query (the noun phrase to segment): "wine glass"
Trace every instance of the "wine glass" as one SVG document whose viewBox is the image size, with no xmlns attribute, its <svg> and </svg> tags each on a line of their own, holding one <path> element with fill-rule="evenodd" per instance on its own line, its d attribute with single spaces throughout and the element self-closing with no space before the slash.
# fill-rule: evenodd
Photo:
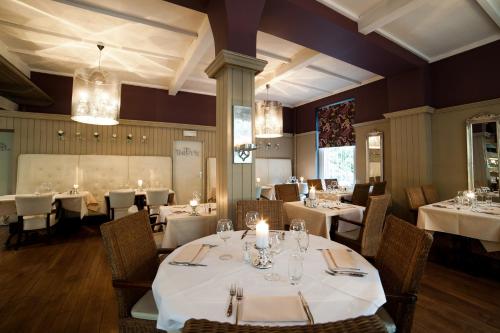
<svg viewBox="0 0 500 333">
<path fill-rule="evenodd" d="M 280 278 L 279 274 L 275 273 L 275 259 L 277 255 L 281 252 L 281 246 L 280 242 L 279 235 L 280 234 L 276 233 L 269 237 L 269 250 L 271 257 L 272 265 L 271 270 L 269 273 L 265 274 L 264 278 L 269 281 L 278 281 Z"/>
<path fill-rule="evenodd" d="M 302 277 L 303 271 L 303 266 L 302 257 L 300 253 L 294 252 L 292 252 L 289 257 L 288 268 L 288 274 L 289 282 L 293 285 L 295 285 L 299 283 Z"/>
<path fill-rule="evenodd" d="M 246 213 L 245 218 L 245 222 L 247 227 L 251 230 L 255 231 L 257 222 L 259 221 L 260 217 L 259 213 L 255 211 L 250 211 Z"/>
<path fill-rule="evenodd" d="M 302 219 L 292 219 L 292 220 L 290 223 L 290 231 L 292 232 L 292 236 L 297 240 L 298 240 L 298 233 L 305 230 L 305 221 Z"/>
<path fill-rule="evenodd" d="M 306 230 L 298 232 L 298 247 L 300 251 L 301 254 L 305 255 L 308 249 L 309 243 L 309 235 L 308 230 Z"/>
<path fill-rule="evenodd" d="M 229 219 L 222 219 L 217 222 L 217 233 L 220 239 L 221 238 L 224 242 L 224 246 L 227 251 L 227 240 L 232 237 L 231 236 L 233 231 L 233 225 L 231 220 Z M 226 253 L 219 256 L 219 259 L 224 260 L 228 260 L 232 258 L 231 254 Z"/>
<path fill-rule="evenodd" d="M 193 199 L 197 201 L 197 202 L 201 202 L 201 195 L 198 191 L 194 191 L 193 194 Z"/>
</svg>

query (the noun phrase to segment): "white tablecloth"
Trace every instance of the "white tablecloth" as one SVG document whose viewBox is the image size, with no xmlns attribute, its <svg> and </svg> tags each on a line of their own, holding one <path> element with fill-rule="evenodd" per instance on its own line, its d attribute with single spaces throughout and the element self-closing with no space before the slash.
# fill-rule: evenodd
<svg viewBox="0 0 500 333">
<path fill-rule="evenodd" d="M 174 248 L 200 238 L 207 236 L 216 232 L 217 220 L 216 211 L 214 210 L 210 213 L 208 213 L 208 204 L 199 205 L 197 212 L 201 215 L 195 216 L 190 216 L 189 214 L 192 210 L 190 206 L 186 205 L 182 206 L 164 206 L 160 207 L 159 218 L 161 222 L 167 222 L 167 223 L 162 242 L 162 248 Z M 215 207 L 214 203 L 211 207 Z"/>
<path fill-rule="evenodd" d="M 493 206 L 479 206 L 474 212 L 469 208 L 462 208 L 458 210 L 455 206 L 447 201 L 419 207 L 417 226 L 425 230 L 442 232 L 464 236 L 481 240 L 487 252 L 500 251 L 500 206 L 494 202 Z"/>
<path fill-rule="evenodd" d="M 283 252 L 276 257 L 276 271 L 281 277 L 279 281 L 265 281 L 264 276 L 269 270 L 259 270 L 242 260 L 242 246 L 245 241 L 256 241 L 252 236 L 247 236 L 244 240 L 240 239 L 242 231 L 237 231 L 229 241 L 227 248 L 223 246 L 223 242 L 214 235 L 197 240 L 196 243 L 218 244 L 219 246 L 211 249 L 202 261 L 207 267 L 188 267 L 174 266 L 167 264 L 182 248 L 176 250 L 161 264 L 152 286 L 153 293 L 159 312 L 157 327 L 170 332 L 181 329 L 186 321 L 191 318 L 204 318 L 216 321 L 234 323 L 236 308 L 230 318 L 225 317 L 229 287 L 233 282 L 244 288 L 244 295 L 272 296 L 277 295 L 296 295 L 299 290 L 304 294 L 316 322 L 321 323 L 336 321 L 363 315 L 373 315 L 385 302 L 385 296 L 377 270 L 359 254 L 351 252 L 358 267 L 369 274 L 364 277 L 332 276 L 325 273 L 326 265 L 320 251 L 315 250 L 322 248 L 346 249 L 346 247 L 321 237 L 310 236 L 310 249 L 304 258 L 304 274 L 299 284 L 295 286 L 289 285 L 287 272 L 289 252 L 296 246 L 296 241 L 287 233 Z M 218 258 L 221 253 L 232 253 L 233 259 L 224 262 Z M 285 325 L 288 323 L 272 323 L 276 325 Z M 256 325 L 264 324 L 256 321 Z"/>
<path fill-rule="evenodd" d="M 269 185 L 265 185 L 261 186 L 261 195 L 266 198 L 270 200 L 274 200 L 276 199 L 274 186 L 278 184 L 267 184 Z M 304 196 L 308 193 L 308 188 L 307 183 L 296 183 L 299 188 L 299 195 Z"/>
<path fill-rule="evenodd" d="M 292 219 L 299 218 L 306 220 L 306 226 L 310 233 L 321 237 L 330 238 L 329 234 L 333 216 L 341 216 L 347 219 L 359 222 L 362 220 L 365 207 L 348 204 L 340 204 L 339 209 L 318 207 L 316 208 L 307 208 L 302 201 L 297 202 L 292 202 L 284 203 L 284 209 L 289 223 Z M 356 229 L 358 227 L 354 225 L 340 221 L 338 227 L 338 232 L 344 232 Z"/>
<path fill-rule="evenodd" d="M 352 197 L 352 191 L 342 191 L 332 192 L 320 191 L 316 191 L 316 196 L 318 199 L 333 200 L 347 199 L 350 200 Z"/>
</svg>

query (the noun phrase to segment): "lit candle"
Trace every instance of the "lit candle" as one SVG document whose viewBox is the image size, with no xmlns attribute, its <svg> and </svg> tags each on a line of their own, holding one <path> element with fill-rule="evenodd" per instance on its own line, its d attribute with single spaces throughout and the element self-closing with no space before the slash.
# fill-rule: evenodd
<svg viewBox="0 0 500 333">
<path fill-rule="evenodd" d="M 198 201 L 195 199 L 191 199 L 189 203 L 191 207 L 195 207 L 198 206 Z"/>
<path fill-rule="evenodd" d="M 256 247 L 259 248 L 267 248 L 268 246 L 269 229 L 269 225 L 263 220 L 262 220 L 257 223 L 256 228 Z"/>
<path fill-rule="evenodd" d="M 316 199 L 316 193 L 315 188 L 316 187 L 312 186 L 309 192 L 309 199 L 314 199 L 312 200 Z"/>
<path fill-rule="evenodd" d="M 75 191 L 77 191 L 79 187 L 79 185 L 78 184 L 74 184 L 73 187 Z"/>
<path fill-rule="evenodd" d="M 256 179 L 257 184 L 260 184 L 261 180 L 258 176 Z"/>
<path fill-rule="evenodd" d="M 305 182 L 304 181 L 304 177 L 300 176 L 302 177 L 299 177 L 300 184 L 301 183 Z"/>
<path fill-rule="evenodd" d="M 475 193 L 472 191 L 468 191 L 466 195 L 468 197 L 466 198 L 473 199 L 475 198 Z"/>
<path fill-rule="evenodd" d="M 137 182 L 139 188 L 142 188 L 143 184 L 143 180 L 139 179 Z"/>
</svg>

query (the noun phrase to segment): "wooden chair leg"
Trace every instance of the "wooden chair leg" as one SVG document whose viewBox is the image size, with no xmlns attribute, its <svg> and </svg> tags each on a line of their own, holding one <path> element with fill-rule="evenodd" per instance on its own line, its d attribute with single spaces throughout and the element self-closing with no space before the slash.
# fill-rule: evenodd
<svg viewBox="0 0 500 333">
<path fill-rule="evenodd" d="M 51 242 L 50 225 L 50 214 L 51 216 L 50 212 L 48 215 L 47 213 L 46 224 L 47 239 L 47 243 L 50 244 Z"/>
<path fill-rule="evenodd" d="M 21 241 L 22 235 L 24 231 L 24 225 L 23 218 L 24 217 L 20 216 L 18 222 L 19 223 L 17 231 L 18 235 L 17 242 L 14 248 L 16 250 L 18 250 L 21 243 Z"/>
</svg>

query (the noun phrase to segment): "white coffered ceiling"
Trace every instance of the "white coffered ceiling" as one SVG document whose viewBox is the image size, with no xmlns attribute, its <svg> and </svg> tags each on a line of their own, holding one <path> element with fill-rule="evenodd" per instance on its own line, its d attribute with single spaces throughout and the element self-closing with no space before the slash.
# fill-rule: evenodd
<svg viewBox="0 0 500 333">
<path fill-rule="evenodd" d="M 0 5 L 0 53 L 33 71 L 70 75 L 79 67 L 96 66 L 98 59 L 97 42 L 103 42 L 106 46 L 102 55 L 102 66 L 117 73 L 124 83 L 167 89 L 172 94 L 183 91 L 215 95 L 215 80 L 208 78 L 204 71 L 215 55 L 212 35 L 206 15 L 160 0 L 1 0 Z M 500 30 L 493 20 L 500 7 L 497 0 L 444 0 L 437 1 L 423 0 L 320 0 L 331 8 L 359 22 L 361 32 L 377 31 L 426 59 L 432 61 L 499 38 Z M 279 100 L 288 106 L 295 106 L 380 79 L 378 75 L 339 60 L 265 33 L 259 32 L 257 38 L 257 56 L 269 62 L 264 71 L 256 77 L 256 98 L 261 99 L 266 96 L 265 84 L 270 83 L 269 97 Z"/>
</svg>

